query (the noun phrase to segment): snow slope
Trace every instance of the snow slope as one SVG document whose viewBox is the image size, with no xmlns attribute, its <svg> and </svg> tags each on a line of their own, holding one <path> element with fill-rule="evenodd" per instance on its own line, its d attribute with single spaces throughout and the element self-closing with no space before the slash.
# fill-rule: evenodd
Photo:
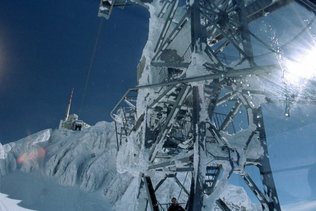
<svg viewBox="0 0 316 211">
<path fill-rule="evenodd" d="M 5 192 L 10 198 L 17 199 L 23 200 L 17 205 L 33 210 L 43 210 L 47 211 L 64 210 L 78 210 L 83 211 L 87 210 L 100 211 L 110 211 L 110 205 L 102 196 L 99 192 L 91 193 L 84 192 L 77 187 L 63 186 L 59 185 L 53 178 L 46 177 L 37 172 L 28 173 L 18 172 L 14 172 L 2 177 L 0 182 L 1 192 Z M 7 211 L 18 210 L 27 210 L 19 207 L 13 207 L 9 205 L 7 209 L 2 209 Z M 7 205 L 6 201 L 3 202 Z M 0 201 L 2 201 L 1 197 Z"/>
<path fill-rule="evenodd" d="M 71 131 L 62 129 L 58 130 L 44 130 L 20 140 L 2 146 L 0 164 L 0 192 L 7 194 L 9 198 L 22 200 L 19 205 L 26 208 L 34 210 L 83 210 L 87 211 L 92 210 L 124 210 L 127 206 L 131 210 L 137 210 L 137 197 L 140 180 L 135 171 L 132 172 L 118 173 L 116 166 L 117 153 L 116 150 L 116 144 L 113 123 L 100 122 L 93 126 L 80 132 Z M 249 201 L 245 193 L 241 188 L 228 184 L 221 196 L 228 204 L 235 204 L 253 209 L 253 205 Z M 157 181 L 160 175 L 152 175 L 153 181 Z M 163 191 L 159 194 L 164 194 L 167 198 L 173 192 L 167 194 Z M 125 159 L 129 160 L 129 154 L 127 154 Z M 141 159 L 138 164 L 141 166 Z"/>
<path fill-rule="evenodd" d="M 8 198 L 7 199 L 7 195 L 0 193 L 0 211 L 26 211 L 30 209 L 26 209 L 19 206 L 18 204 L 20 201 L 21 200 L 16 200 Z"/>
<path fill-rule="evenodd" d="M 0 164 L 1 183 L 0 192 L 7 193 L 11 196 L 16 196 L 33 209 L 43 208 L 44 204 L 49 204 L 49 200 L 54 200 L 59 197 L 61 206 L 65 201 L 66 197 L 62 197 L 60 193 L 65 192 L 69 203 L 68 196 L 77 195 L 76 200 L 81 201 L 86 197 L 80 197 L 80 194 L 86 195 L 90 192 L 98 192 L 99 200 L 94 200 L 95 197 L 91 197 L 93 203 L 101 207 L 109 202 L 113 205 L 119 200 L 127 188 L 133 177 L 127 173 L 123 174 L 118 174 L 116 170 L 116 144 L 114 134 L 114 128 L 111 123 L 101 122 L 92 127 L 80 132 L 64 130 L 44 130 L 15 142 L 2 146 Z M 77 190 L 57 190 L 62 187 L 73 187 Z M 34 201 L 38 200 L 39 196 L 43 196 L 43 207 L 40 202 L 36 203 Z M 51 197 L 44 197 L 40 190 L 50 193 Z M 95 210 L 94 205 L 87 209 L 81 210 Z M 47 178 L 52 179 L 51 184 L 46 183 Z M 65 210 L 78 210 L 77 208 L 70 209 L 66 206 Z M 57 183 L 62 186 L 54 188 Z"/>
</svg>

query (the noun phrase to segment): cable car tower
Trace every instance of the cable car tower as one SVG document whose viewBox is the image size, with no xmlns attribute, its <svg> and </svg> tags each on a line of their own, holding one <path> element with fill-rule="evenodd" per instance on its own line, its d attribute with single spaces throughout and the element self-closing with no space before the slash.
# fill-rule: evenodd
<svg viewBox="0 0 316 211">
<path fill-rule="evenodd" d="M 138 169 L 140 173 L 137 210 L 166 210 L 166 205 L 175 193 L 166 189 L 177 189 L 181 192 L 177 196 L 185 209 L 190 211 L 211 210 L 231 210 L 235 209 L 221 195 L 230 177 L 234 174 L 239 175 L 258 200 L 263 210 L 281 210 L 269 160 L 266 134 L 261 106 L 266 103 L 280 102 L 284 104 L 285 115 L 289 116 L 292 103 L 304 101 L 314 103 L 315 89 L 306 90 L 302 93 L 293 88 L 289 88 L 284 80 L 285 69 L 279 60 L 280 48 L 272 43 L 267 43 L 260 35 L 257 25 L 259 21 L 269 17 L 274 12 L 290 4 L 299 4 L 309 9 L 311 13 L 316 9 L 313 1 L 269 0 L 193 0 L 187 1 L 175 0 L 131 1 L 149 7 L 150 17 L 149 41 L 146 45 L 143 56 L 138 66 L 138 86 L 128 90 L 112 111 L 111 116 L 115 122 L 118 147 L 118 153 L 132 154 L 136 161 L 126 161 L 126 168 Z M 258 52 L 262 51 L 277 59 L 273 62 L 268 58 L 259 60 Z M 116 1 L 112 0 L 107 14 L 110 14 Z M 102 0 L 100 5 L 107 5 L 106 1 Z M 137 166 L 138 161 L 147 165 Z M 282 55 L 290 60 L 290 56 Z M 257 179 L 253 177 L 255 171 Z"/>
</svg>

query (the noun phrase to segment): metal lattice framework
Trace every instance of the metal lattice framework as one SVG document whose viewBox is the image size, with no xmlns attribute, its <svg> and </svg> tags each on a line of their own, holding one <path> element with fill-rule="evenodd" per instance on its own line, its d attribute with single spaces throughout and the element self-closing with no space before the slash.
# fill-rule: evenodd
<svg viewBox="0 0 316 211">
<path fill-rule="evenodd" d="M 277 96 L 267 90 L 263 90 L 256 84 L 265 80 L 268 75 L 273 74 L 280 75 L 280 65 L 268 65 L 264 66 L 256 64 L 253 48 L 253 39 L 275 53 L 275 49 L 262 41 L 257 35 L 250 30 L 250 23 L 292 2 L 288 0 L 254 0 L 250 1 L 236 0 L 196 0 L 184 5 L 178 0 L 163 0 L 158 2 L 146 1 L 159 8 L 154 15 L 161 24 L 160 33 L 154 38 L 155 42 L 148 66 L 154 79 L 148 84 L 142 84 L 135 88 L 128 90 L 111 113 L 116 125 L 118 148 L 137 136 L 137 142 L 148 155 L 148 168 L 141 173 L 138 210 L 164 210 L 165 202 L 159 199 L 158 189 L 167 181 L 171 181 L 179 187 L 185 196 L 181 198 L 187 210 L 196 211 L 206 209 L 209 198 L 213 198 L 216 208 L 223 210 L 230 210 L 234 209 L 220 197 L 220 186 L 228 180 L 233 173 L 239 175 L 245 182 L 261 204 L 263 210 L 281 210 L 270 165 L 261 105 L 275 99 L 284 98 L 289 106 L 290 101 L 287 89 L 273 82 L 271 86 L 280 89 L 282 94 Z M 166 175 L 154 185 L 152 181 L 153 172 L 159 172 Z M 248 170 L 254 167 L 261 181 L 254 180 Z M 310 1 L 298 1 L 313 10 L 314 4 Z M 145 103 L 144 109 L 139 111 L 137 102 Z M 177 175 L 186 175 L 183 182 Z M 134 1 L 142 5 L 142 1 Z M 287 105 L 286 112 L 290 109 Z"/>
</svg>

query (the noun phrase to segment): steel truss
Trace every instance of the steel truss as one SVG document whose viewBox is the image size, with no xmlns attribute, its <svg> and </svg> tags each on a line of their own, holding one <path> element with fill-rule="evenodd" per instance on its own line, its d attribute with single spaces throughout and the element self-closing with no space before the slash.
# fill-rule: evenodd
<svg viewBox="0 0 316 211">
<path fill-rule="evenodd" d="M 152 71 L 166 71 L 165 76 L 158 82 L 147 85 L 141 85 L 133 89 L 129 89 L 110 114 L 115 121 L 118 146 L 128 142 L 128 137 L 134 134 L 139 134 L 139 141 L 148 155 L 148 169 L 140 174 L 139 210 L 165 210 L 168 203 L 159 199 L 159 188 L 167 181 L 172 181 L 185 194 L 181 198 L 187 210 L 196 211 L 206 209 L 208 203 L 207 199 L 211 197 L 216 198 L 212 202 L 218 209 L 227 210 L 235 209 L 220 196 L 221 188 L 233 173 L 239 175 L 257 198 L 261 205 L 263 210 L 281 210 L 269 160 L 266 137 L 261 106 L 269 96 L 257 87 L 243 83 L 247 77 L 264 75 L 279 67 L 275 66 L 262 67 L 257 65 L 254 58 L 252 44 L 252 39 L 259 39 L 249 29 L 249 23 L 291 2 L 287 0 L 255 0 L 246 2 L 241 0 L 194 0 L 191 5 L 179 6 L 179 0 L 159 0 L 160 9 L 156 14 L 158 19 L 164 22 L 153 50 L 153 56 L 150 62 Z M 142 113 L 137 112 L 137 99 L 146 102 L 146 110 Z M 247 170 L 255 168 L 262 181 L 255 181 Z M 153 182 L 152 178 L 153 172 L 159 172 L 164 175 L 160 180 Z M 154 96 L 146 95 L 138 96 L 139 92 L 144 92 L 155 89 Z M 192 70 L 200 70 L 205 71 L 200 75 L 192 75 Z M 179 179 L 177 175 L 185 175 L 185 180 Z M 196 58 L 203 58 L 202 62 L 197 62 Z M 226 53 L 230 51 L 230 58 Z"/>
</svg>

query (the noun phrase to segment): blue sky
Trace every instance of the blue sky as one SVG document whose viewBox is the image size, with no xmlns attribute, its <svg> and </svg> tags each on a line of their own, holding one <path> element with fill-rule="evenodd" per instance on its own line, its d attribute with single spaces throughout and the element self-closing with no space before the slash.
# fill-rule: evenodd
<svg viewBox="0 0 316 211">
<path fill-rule="evenodd" d="M 128 6 L 124 10 L 116 9 L 110 20 L 106 21 L 97 17 L 99 1 L 95 0 L 44 1 L 36 0 L 25 1 L 11 0 L 2 0 L 0 6 L 0 125 L 0 142 L 4 143 L 22 138 L 41 129 L 58 127 L 59 121 L 64 115 L 70 90 L 75 87 L 75 93 L 72 111 L 79 114 L 82 119 L 91 124 L 104 120 L 110 120 L 109 112 L 127 89 L 136 85 L 136 67 L 146 40 L 148 31 L 148 12 L 139 6 Z M 90 80 L 85 91 L 85 83 L 88 71 L 91 64 Z M 98 42 L 94 56 L 91 60 L 97 38 Z M 100 24 L 102 25 L 98 36 Z"/>
<path fill-rule="evenodd" d="M 270 160 L 274 174 L 275 181 L 281 203 L 286 204 L 301 201 L 316 200 L 316 144 L 315 140 L 316 134 L 316 125 L 315 121 L 316 109 L 316 105 L 308 105 L 300 104 L 291 113 L 291 117 L 287 118 L 281 115 L 283 110 L 282 107 L 278 107 L 274 105 L 266 106 L 265 113 L 266 119 L 265 124 L 267 132 Z"/>
</svg>

